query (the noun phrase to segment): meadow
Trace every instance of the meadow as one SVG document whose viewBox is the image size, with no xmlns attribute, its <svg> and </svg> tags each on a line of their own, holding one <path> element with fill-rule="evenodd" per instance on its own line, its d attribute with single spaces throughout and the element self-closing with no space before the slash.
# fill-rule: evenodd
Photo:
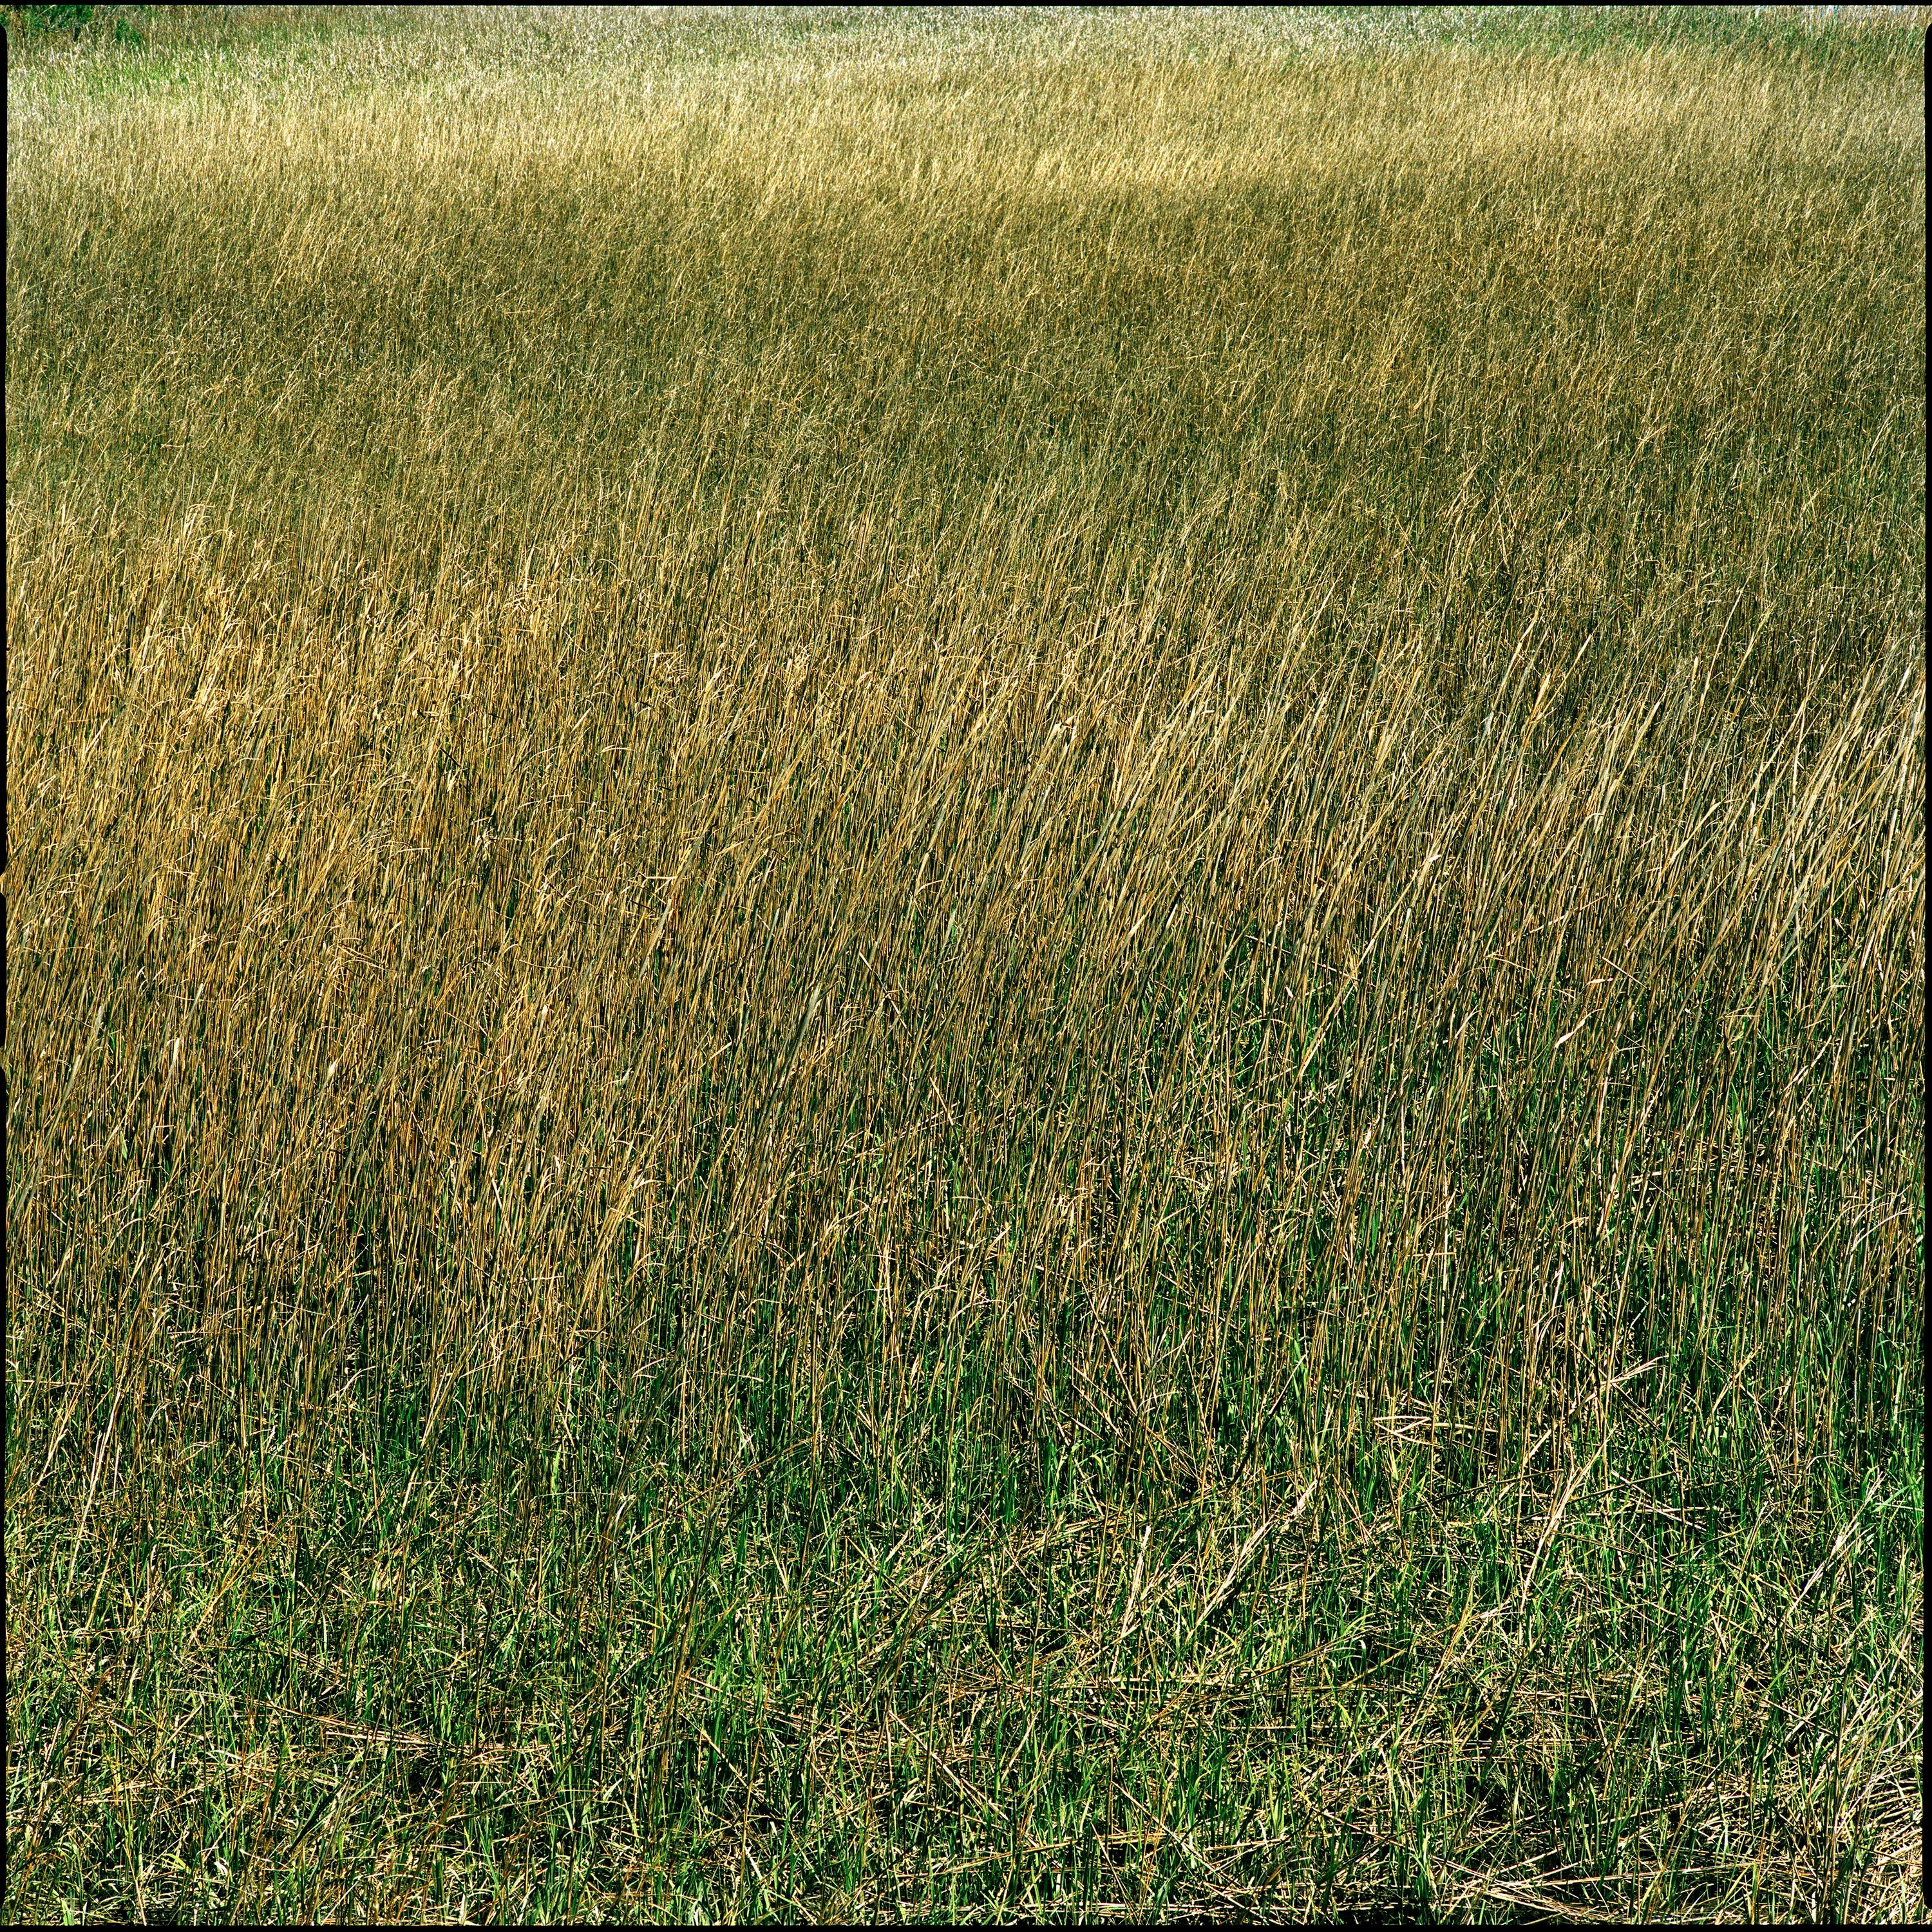
<svg viewBox="0 0 1932 1932">
<path fill-rule="evenodd" d="M 142 9 L 68 31 L 10 10 L 6 290 L 6 1918 L 1920 1918 L 1924 1509 L 1925 223 L 1924 25 L 1701 10 L 1005 12 Z"/>
</svg>

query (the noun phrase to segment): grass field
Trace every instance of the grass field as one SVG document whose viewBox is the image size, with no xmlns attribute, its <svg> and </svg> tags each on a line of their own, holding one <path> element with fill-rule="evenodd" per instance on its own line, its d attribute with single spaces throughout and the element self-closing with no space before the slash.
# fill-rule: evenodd
<svg viewBox="0 0 1932 1932">
<path fill-rule="evenodd" d="M 7 203 L 6 1918 L 1919 1917 L 1924 1507 L 1925 202 L 1923 22 L 1816 26 L 1781 13 L 740 14 L 164 10 L 66 32 L 11 14 Z"/>
</svg>

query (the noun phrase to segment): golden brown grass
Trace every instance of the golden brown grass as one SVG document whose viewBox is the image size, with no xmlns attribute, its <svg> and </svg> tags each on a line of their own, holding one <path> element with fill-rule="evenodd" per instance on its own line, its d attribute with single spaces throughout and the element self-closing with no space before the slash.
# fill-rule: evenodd
<svg viewBox="0 0 1932 1932">
<path fill-rule="evenodd" d="M 620 22 L 560 14 L 286 31 L 210 53 L 187 27 L 15 74 L 8 196 L 8 1913 L 1133 1915 L 1916 1913 L 1922 1520 L 1924 177 L 1922 43 L 1885 34 L 1568 49 L 1548 36 L 1362 46 L 1240 20 Z"/>
</svg>

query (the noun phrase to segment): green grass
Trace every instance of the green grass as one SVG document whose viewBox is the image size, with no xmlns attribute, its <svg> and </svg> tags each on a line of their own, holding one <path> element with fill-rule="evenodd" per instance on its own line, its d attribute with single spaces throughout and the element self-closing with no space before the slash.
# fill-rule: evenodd
<svg viewBox="0 0 1932 1932">
<path fill-rule="evenodd" d="M 146 10 L 138 46 L 94 26 L 10 42 L 8 302 L 8 1918 L 267 1918 L 1922 1916 L 1924 295 L 1922 26 L 1634 13 L 652 16 Z"/>
</svg>

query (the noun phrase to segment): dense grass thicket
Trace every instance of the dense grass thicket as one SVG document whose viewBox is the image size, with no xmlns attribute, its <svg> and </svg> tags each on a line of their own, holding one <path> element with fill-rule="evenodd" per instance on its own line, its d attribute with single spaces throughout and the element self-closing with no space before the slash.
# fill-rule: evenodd
<svg viewBox="0 0 1932 1932">
<path fill-rule="evenodd" d="M 1925 191 L 1922 28 L 1597 14 L 908 16 L 153 10 L 139 34 L 32 35 L 12 50 L 7 203 L 7 1918 L 913 1917 L 1918 1916 L 1924 1442 Z"/>
</svg>

